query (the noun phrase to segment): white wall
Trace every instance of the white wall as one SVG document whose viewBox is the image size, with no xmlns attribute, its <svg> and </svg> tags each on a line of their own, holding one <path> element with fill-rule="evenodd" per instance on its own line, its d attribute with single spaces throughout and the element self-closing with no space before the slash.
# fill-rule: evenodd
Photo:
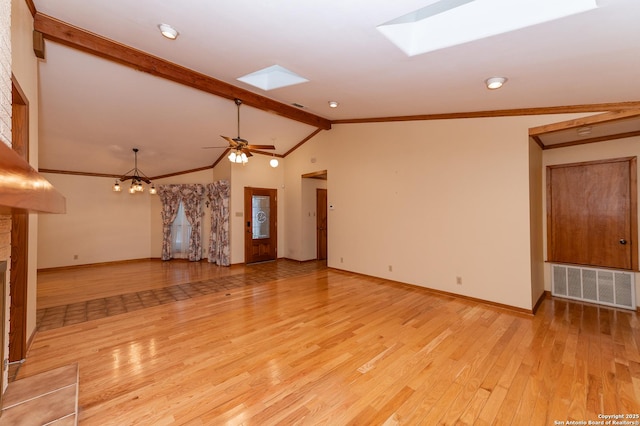
<svg viewBox="0 0 640 426">
<path fill-rule="evenodd" d="M 67 213 L 63 215 L 40 215 L 38 238 L 38 269 L 64 266 L 88 264 L 150 257 L 151 230 L 150 217 L 150 204 L 152 195 L 147 193 L 130 194 L 125 190 L 118 192 L 112 192 L 113 178 L 106 178 L 44 173 L 45 178 L 66 198 Z"/>
<path fill-rule="evenodd" d="M 544 168 L 547 164 L 636 155 L 639 138 L 542 151 L 528 139 L 528 128 L 573 118 L 577 115 L 540 116 L 335 125 L 332 130 L 322 132 L 281 161 L 278 168 L 270 168 L 268 156 L 255 155 L 245 167 L 222 161 L 215 169 L 165 179 L 156 183 L 207 183 L 229 175 L 232 186 L 230 207 L 231 221 L 231 263 L 244 262 L 244 188 L 248 186 L 278 189 L 278 256 L 302 260 L 315 259 L 315 210 L 314 189 L 300 177 L 304 174 L 327 169 L 328 202 L 335 207 L 329 211 L 329 266 L 336 268 L 399 281 L 530 310 L 544 289 L 550 290 L 548 267 L 543 264 L 545 241 Z M 41 216 L 40 267 L 69 266 L 76 247 L 86 240 L 85 254 L 79 260 L 86 263 L 160 256 L 161 229 L 159 200 L 155 197 L 132 201 L 128 193 L 114 194 L 110 191 L 112 180 L 49 174 L 50 181 L 68 198 L 69 219 L 46 215 Z M 87 239 L 86 230 L 95 230 L 91 223 L 103 222 L 100 234 Z M 135 253 L 113 256 L 118 244 L 135 249 Z M 57 245 L 63 233 L 67 244 L 60 250 Z M 143 227 L 126 228 L 132 222 L 141 222 Z M 462 277 L 462 285 L 456 285 L 456 277 Z"/>
<path fill-rule="evenodd" d="M 527 128 L 571 118 L 566 116 L 539 116 L 407 122 L 336 125 L 330 132 L 322 132 L 287 158 L 287 220 L 294 214 L 302 218 L 301 199 L 288 196 L 302 173 L 328 169 L 328 197 L 335 210 L 329 210 L 329 266 L 468 296 L 531 310 L 535 301 L 532 279 L 540 273 L 532 270 L 532 260 L 538 258 L 536 269 L 540 272 L 541 253 L 534 256 L 531 232 L 532 197 L 539 197 L 541 193 L 529 184 L 531 171 L 540 165 L 539 153 L 530 150 Z M 291 229 L 288 224 L 288 251 L 293 258 L 303 252 L 302 244 L 295 237 L 300 221 Z M 456 285 L 456 277 L 462 277 L 462 285 Z M 542 283 L 537 283 L 535 293 L 541 289 Z"/>
<path fill-rule="evenodd" d="M 286 188 L 285 210 L 286 220 L 284 235 L 286 247 L 283 256 L 291 259 L 303 261 L 315 258 L 315 234 L 312 241 L 304 236 L 309 234 L 310 227 L 315 225 L 315 221 L 311 224 L 307 213 L 315 211 L 315 197 L 312 202 L 308 191 L 316 191 L 309 187 L 314 179 L 302 179 L 302 175 L 328 169 L 330 155 L 334 155 L 329 151 L 328 139 L 334 130 L 321 132 L 312 139 L 301 146 L 286 158 L 286 165 L 284 177 Z M 333 232 L 329 229 L 328 241 L 332 238 Z M 328 181 L 322 183 L 322 187 L 328 188 Z M 328 197 L 330 202 L 332 193 L 328 190 Z"/>
</svg>

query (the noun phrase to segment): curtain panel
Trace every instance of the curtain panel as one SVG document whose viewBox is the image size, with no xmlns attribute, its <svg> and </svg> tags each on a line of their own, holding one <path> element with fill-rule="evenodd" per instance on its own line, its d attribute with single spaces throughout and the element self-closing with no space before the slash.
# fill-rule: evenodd
<svg viewBox="0 0 640 426">
<path fill-rule="evenodd" d="M 170 184 L 170 185 L 158 185 L 158 194 L 162 203 L 163 240 L 162 243 L 162 260 L 167 260 L 171 259 L 171 225 L 176 217 L 180 202 L 182 201 L 184 208 L 186 217 L 192 228 L 188 251 L 188 259 L 191 261 L 197 261 L 201 259 L 202 248 L 201 235 L 202 204 L 202 200 L 205 190 L 204 185 L 200 184 Z"/>
<path fill-rule="evenodd" d="M 211 228 L 209 241 L 208 262 L 222 266 L 230 266 L 230 260 L 229 220 L 229 209 L 230 185 L 228 179 L 215 182 L 206 185 L 206 196 L 210 203 L 211 211 Z"/>
</svg>

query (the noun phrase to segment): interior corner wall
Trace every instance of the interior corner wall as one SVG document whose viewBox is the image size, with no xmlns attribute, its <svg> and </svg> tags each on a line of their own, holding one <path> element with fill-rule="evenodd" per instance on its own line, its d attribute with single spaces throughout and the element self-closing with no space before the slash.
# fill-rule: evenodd
<svg viewBox="0 0 640 426">
<path fill-rule="evenodd" d="M 291 259 L 302 261 L 308 260 L 316 257 L 315 250 L 315 235 L 311 242 L 303 235 L 309 235 L 309 212 L 315 211 L 315 200 L 312 208 L 309 193 L 312 188 L 314 179 L 303 179 L 301 175 L 326 170 L 329 166 L 331 156 L 340 154 L 331 151 L 331 137 L 333 130 L 320 132 L 312 139 L 299 147 L 291 154 L 286 157 L 285 181 L 286 189 L 286 200 L 285 210 L 287 219 L 284 232 L 286 243 L 286 249 L 285 256 Z M 331 200 L 331 193 L 329 189 L 332 174 L 328 174 L 328 180 L 321 185 L 328 189 L 328 199 Z M 328 240 L 332 239 L 332 231 L 328 232 Z M 362 178 L 359 182 L 364 182 L 367 180 Z"/>
<path fill-rule="evenodd" d="M 212 181 L 226 180 L 231 181 L 231 171 L 232 163 L 225 158 L 222 158 L 211 171 L 212 177 Z"/>
<path fill-rule="evenodd" d="M 531 269 L 531 300 L 532 306 L 535 306 L 539 299 L 543 296 L 545 288 L 545 280 L 543 238 L 545 231 L 543 224 L 543 214 L 544 216 L 543 203 L 544 193 L 542 183 L 543 181 L 542 176 L 543 172 L 542 161 L 542 149 L 535 141 L 529 140 L 529 188 L 530 208 L 529 221 L 530 219 Z"/>
<path fill-rule="evenodd" d="M 548 149 L 543 151 L 543 168 L 552 165 L 603 160 L 626 157 L 640 157 L 640 136 L 634 137 L 566 147 L 553 149 Z M 545 264 L 545 289 L 551 292 L 551 269 L 550 264 Z M 635 273 L 636 295 L 636 304 L 640 307 L 640 273 Z M 543 234 L 544 241 L 543 245 L 545 260 L 547 257 L 547 240 L 545 231 Z M 546 173 L 543 173 L 543 188 L 546 188 Z M 543 199 L 543 211 L 546 211 L 546 195 Z M 543 216 L 544 228 L 546 230 L 546 216 Z M 640 176 L 640 161 L 638 167 L 638 176 Z M 640 184 L 639 187 L 639 198 L 640 200 Z"/>
<path fill-rule="evenodd" d="M 149 218 L 151 197 L 156 197 L 146 192 L 132 195 L 125 191 L 119 192 L 112 192 L 113 178 L 79 176 L 62 174 L 42 173 L 66 199 L 67 214 L 57 215 L 40 215 L 38 231 L 38 269 L 146 258 L 150 257 L 151 226 Z"/>
<path fill-rule="evenodd" d="M 36 170 L 38 166 L 38 107 L 39 103 L 38 92 L 38 60 L 33 51 L 32 39 L 33 29 L 33 18 L 25 0 L 11 0 L 11 71 L 18 82 L 29 103 L 28 107 L 29 115 L 29 162 Z M 27 273 L 26 332 L 27 340 L 35 333 L 36 323 L 37 262 L 38 232 L 39 214 L 29 214 L 28 241 L 28 269 Z"/>
<path fill-rule="evenodd" d="M 287 157 L 286 181 L 288 193 L 304 173 L 326 169 L 329 204 L 334 207 L 328 211 L 328 265 L 335 268 L 398 281 L 530 310 L 533 306 L 532 293 L 533 266 L 531 221 L 532 203 L 531 171 L 537 160 L 531 155 L 528 128 L 564 120 L 573 116 L 545 116 L 511 117 L 335 125 L 331 131 L 322 132 Z M 295 238 L 302 224 L 291 220 L 291 214 L 303 215 L 295 200 L 287 199 L 289 251 L 293 253 L 302 247 Z M 399 137 L 402 141 L 401 148 L 396 147 Z M 456 284 L 458 276 L 463 284 Z"/>
</svg>

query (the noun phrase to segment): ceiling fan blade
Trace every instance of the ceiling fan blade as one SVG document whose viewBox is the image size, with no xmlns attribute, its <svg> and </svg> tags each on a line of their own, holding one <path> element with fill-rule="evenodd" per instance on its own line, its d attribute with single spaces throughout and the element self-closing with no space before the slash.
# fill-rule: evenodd
<svg viewBox="0 0 640 426">
<path fill-rule="evenodd" d="M 201 149 L 225 149 L 230 147 L 228 146 L 203 146 L 205 147 L 201 147 Z"/>
<path fill-rule="evenodd" d="M 252 155 L 249 149 L 244 148 L 240 150 L 245 154 L 246 154 L 247 157 L 251 157 Z"/>
<path fill-rule="evenodd" d="M 222 138 L 229 142 L 230 147 L 235 148 L 238 146 L 238 142 L 237 142 L 233 139 L 227 136 L 225 136 L 221 135 Z"/>
<path fill-rule="evenodd" d="M 252 145 L 250 144 L 246 146 L 246 148 L 251 149 L 275 149 L 275 146 L 271 145 Z"/>
</svg>

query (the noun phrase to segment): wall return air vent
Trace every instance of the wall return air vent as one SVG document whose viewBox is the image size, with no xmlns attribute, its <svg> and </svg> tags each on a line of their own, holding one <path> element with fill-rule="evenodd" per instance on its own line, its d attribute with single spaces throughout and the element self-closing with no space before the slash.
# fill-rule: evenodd
<svg viewBox="0 0 640 426">
<path fill-rule="evenodd" d="M 552 295 L 555 296 L 632 310 L 636 310 L 635 281 L 633 272 L 598 269 L 583 267 L 552 264 Z"/>
</svg>

